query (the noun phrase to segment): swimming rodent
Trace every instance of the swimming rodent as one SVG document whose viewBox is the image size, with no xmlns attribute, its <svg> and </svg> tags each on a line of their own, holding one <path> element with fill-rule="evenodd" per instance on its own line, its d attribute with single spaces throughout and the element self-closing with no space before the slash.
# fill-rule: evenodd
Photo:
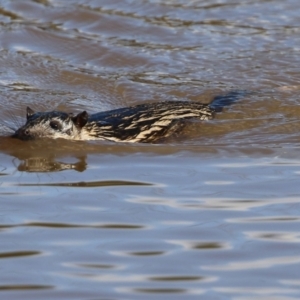
<svg viewBox="0 0 300 300">
<path fill-rule="evenodd" d="M 112 110 L 89 115 L 86 110 L 76 115 L 60 111 L 38 112 L 34 112 L 31 108 L 27 107 L 27 120 L 25 125 L 16 130 L 12 136 L 23 140 L 27 140 L 39 138 L 62 138 L 72 140 L 108 140 L 118 142 L 155 142 L 161 139 L 168 137 L 182 128 L 184 123 L 183 120 L 193 118 L 201 120 L 208 120 L 214 118 L 215 109 L 208 105 L 196 102 L 182 101 L 167 101 L 156 103 L 144 104 Z"/>
</svg>

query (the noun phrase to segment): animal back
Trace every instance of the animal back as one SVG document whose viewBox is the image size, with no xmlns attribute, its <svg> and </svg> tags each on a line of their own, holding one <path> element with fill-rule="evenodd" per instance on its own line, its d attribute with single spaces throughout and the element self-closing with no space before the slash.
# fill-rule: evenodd
<svg viewBox="0 0 300 300">
<path fill-rule="evenodd" d="M 214 115 L 214 110 L 209 106 L 201 103 L 184 101 L 179 102 L 175 101 L 170 101 L 166 102 L 144 104 L 98 113 L 91 116 L 86 126 L 85 132 L 97 139 L 105 139 L 115 141 L 138 142 L 154 142 L 162 138 L 165 138 L 178 131 L 183 127 L 183 120 L 193 118 L 204 120 L 212 119 Z"/>
</svg>

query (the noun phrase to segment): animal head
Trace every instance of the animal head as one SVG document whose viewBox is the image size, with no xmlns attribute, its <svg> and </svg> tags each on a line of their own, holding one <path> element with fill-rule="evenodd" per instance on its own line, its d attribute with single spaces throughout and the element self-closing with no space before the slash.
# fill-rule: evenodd
<svg viewBox="0 0 300 300">
<path fill-rule="evenodd" d="M 27 111 L 26 115 L 27 119 L 26 124 L 18 129 L 12 136 L 23 140 L 27 140 L 39 138 L 60 138 L 76 140 L 76 139 L 80 139 L 80 132 L 82 127 L 84 127 L 88 120 L 88 115 L 86 111 L 81 112 L 75 116 L 72 114 L 58 111 L 44 112 L 34 112 L 31 108 L 27 107 Z"/>
</svg>

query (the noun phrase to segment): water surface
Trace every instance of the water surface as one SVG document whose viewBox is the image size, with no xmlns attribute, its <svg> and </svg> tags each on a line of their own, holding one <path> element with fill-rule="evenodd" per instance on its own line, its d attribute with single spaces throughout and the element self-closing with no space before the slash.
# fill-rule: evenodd
<svg viewBox="0 0 300 300">
<path fill-rule="evenodd" d="M 86 0 L 58 1 L 17 1 L 0 1 L 0 99 L 1 103 L 0 174 L 0 298 L 7 299 L 231 299 L 287 300 L 300 298 L 300 198 L 298 185 L 300 171 L 299 148 L 299 94 L 300 4 L 295 0 L 247 1 L 139 0 L 93 1 Z M 25 142 L 9 138 L 9 127 L 15 128 L 24 122 L 26 105 L 36 110 L 57 109 L 76 113 L 85 110 L 91 113 L 141 103 L 169 100 L 197 101 L 206 103 L 234 96 L 235 102 L 209 122 L 190 121 L 183 133 L 161 144 L 118 144 L 105 142 L 39 141 Z"/>
</svg>

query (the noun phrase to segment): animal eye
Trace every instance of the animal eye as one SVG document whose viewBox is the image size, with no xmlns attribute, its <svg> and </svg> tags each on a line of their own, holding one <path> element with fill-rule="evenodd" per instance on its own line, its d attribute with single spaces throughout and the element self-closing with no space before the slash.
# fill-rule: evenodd
<svg viewBox="0 0 300 300">
<path fill-rule="evenodd" d="M 55 130 L 61 130 L 61 126 L 59 122 L 57 121 L 51 121 L 50 123 L 50 127 Z"/>
</svg>

